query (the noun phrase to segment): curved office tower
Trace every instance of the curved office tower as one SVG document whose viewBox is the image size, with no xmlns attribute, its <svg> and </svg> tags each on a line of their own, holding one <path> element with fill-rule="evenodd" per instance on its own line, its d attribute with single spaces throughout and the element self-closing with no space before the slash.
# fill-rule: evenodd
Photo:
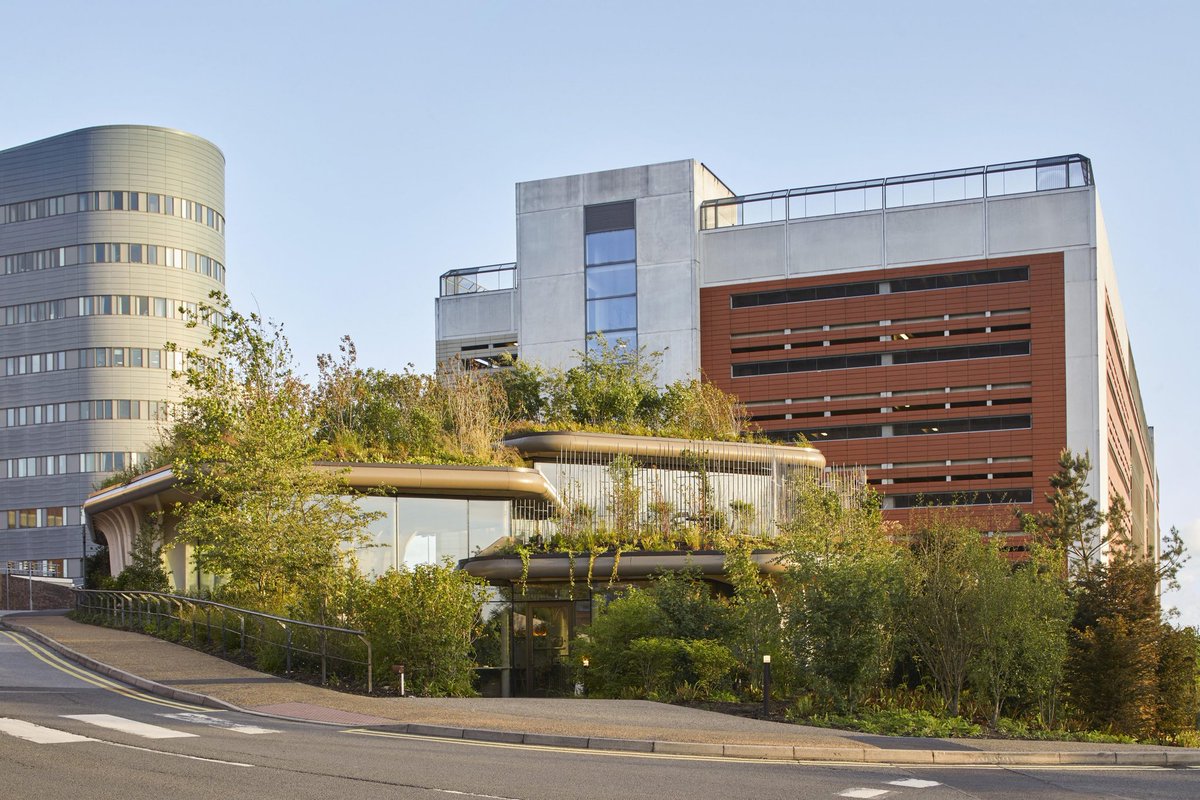
<svg viewBox="0 0 1200 800">
<path fill-rule="evenodd" d="M 81 559 L 89 547 L 80 510 L 83 500 L 108 475 L 137 463 L 158 433 L 158 419 L 175 392 L 170 375 L 181 359 L 163 346 L 170 340 L 184 351 L 200 343 L 202 332 L 186 327 L 187 311 L 224 286 L 224 155 L 211 143 L 184 132 L 144 126 L 106 126 L 82 129 L 0 152 L 0 571 L 9 565 L 73 578 L 81 575 Z"/>
</svg>

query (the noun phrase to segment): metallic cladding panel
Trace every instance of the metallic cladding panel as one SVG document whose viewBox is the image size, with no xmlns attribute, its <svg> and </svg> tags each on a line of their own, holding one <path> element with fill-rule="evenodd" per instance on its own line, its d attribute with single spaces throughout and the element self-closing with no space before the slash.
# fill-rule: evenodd
<svg viewBox="0 0 1200 800">
<path fill-rule="evenodd" d="M 192 134 L 156 127 L 121 125 L 84 129 L 0 151 L 0 205 L 84 192 L 138 192 L 173 196 L 200 203 L 224 216 L 224 156 L 214 145 Z M 79 505 L 105 474 L 73 472 L 63 475 L 7 478 L 7 459 L 108 452 L 143 453 L 157 432 L 157 423 L 144 419 L 70 421 L 0 428 L 0 528 L 5 524 L 4 510 Z M 76 212 L 0 225 L 0 256 L 93 243 L 151 244 L 193 252 L 226 264 L 224 234 L 202 222 L 143 210 Z M 146 264 L 87 264 L 0 275 L 0 305 L 6 306 L 88 296 L 134 295 L 197 303 L 223 287 L 219 280 L 191 271 Z M 8 357 L 100 347 L 160 350 L 169 339 L 184 349 L 200 345 L 201 332 L 187 329 L 183 318 L 112 316 L 69 317 L 0 327 L 0 367 Z M 178 397 L 167 368 L 106 367 L 5 376 L 0 368 L 0 409 L 96 400 L 162 401 Z M 0 561 L 66 559 L 68 575 L 77 576 L 83 540 L 77 513 L 73 523 L 68 513 L 68 526 L 0 531 Z"/>
</svg>

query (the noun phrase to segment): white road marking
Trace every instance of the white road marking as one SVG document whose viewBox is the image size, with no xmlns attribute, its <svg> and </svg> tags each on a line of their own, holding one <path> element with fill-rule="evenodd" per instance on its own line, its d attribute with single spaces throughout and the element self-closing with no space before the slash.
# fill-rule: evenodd
<svg viewBox="0 0 1200 800">
<path fill-rule="evenodd" d="M 904 780 L 888 781 L 889 785 L 892 785 L 911 788 L 928 788 L 940 785 L 940 782 L 917 779 L 906 779 Z"/>
<path fill-rule="evenodd" d="M 149 739 L 160 739 L 194 737 L 196 734 L 178 731 L 107 714 L 87 714 L 83 715 L 61 715 L 66 718 L 73 719 L 104 728 L 118 731 Z"/>
<path fill-rule="evenodd" d="M 87 737 L 59 730 L 44 727 L 20 720 L 8 718 L 0 718 L 0 732 L 31 742 L 39 744 L 52 744 L 88 741 L 96 741 Z"/>
<path fill-rule="evenodd" d="M 889 793 L 889 790 L 883 789 L 861 788 L 853 788 L 839 793 L 839 796 L 850 798 L 874 798 Z"/>
<path fill-rule="evenodd" d="M 240 724 L 229 720 L 198 713 L 184 712 L 186 713 L 164 713 L 157 715 L 179 721 L 216 727 L 240 733 L 254 735 L 261 734 L 278 733 L 282 731 L 251 725 Z"/>
</svg>

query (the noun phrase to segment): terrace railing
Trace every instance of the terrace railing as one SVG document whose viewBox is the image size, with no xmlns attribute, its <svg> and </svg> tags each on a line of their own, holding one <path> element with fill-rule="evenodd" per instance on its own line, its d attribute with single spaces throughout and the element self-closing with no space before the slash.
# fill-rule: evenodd
<svg viewBox="0 0 1200 800">
<path fill-rule="evenodd" d="M 157 592 L 77 589 L 75 593 L 75 610 L 121 628 L 144 631 L 199 648 L 214 650 L 226 657 L 240 656 L 241 661 L 253 661 L 260 670 L 288 673 L 319 670 L 321 685 L 327 684 L 331 675 L 352 682 L 365 678 L 368 694 L 373 690 L 372 653 L 371 643 L 363 631 L 299 621 L 196 598 Z"/>
<path fill-rule="evenodd" d="M 444 297 L 515 288 L 516 263 L 505 263 L 483 266 L 451 270 L 441 275 L 440 282 L 440 296 Z"/>
<path fill-rule="evenodd" d="M 1091 161 L 1082 155 L 1073 155 L 855 182 L 791 189 L 704 201 L 701 207 L 701 228 L 711 229 L 840 214 L 1080 187 L 1093 185 Z"/>
</svg>

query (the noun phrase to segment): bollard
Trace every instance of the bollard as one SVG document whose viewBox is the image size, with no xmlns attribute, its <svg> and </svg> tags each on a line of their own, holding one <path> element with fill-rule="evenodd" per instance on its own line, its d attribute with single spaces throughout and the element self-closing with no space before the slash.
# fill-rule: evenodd
<svg viewBox="0 0 1200 800">
<path fill-rule="evenodd" d="M 770 671 L 771 657 L 768 653 L 762 656 L 763 666 L 763 715 L 764 719 L 769 718 L 770 684 Z"/>
</svg>

